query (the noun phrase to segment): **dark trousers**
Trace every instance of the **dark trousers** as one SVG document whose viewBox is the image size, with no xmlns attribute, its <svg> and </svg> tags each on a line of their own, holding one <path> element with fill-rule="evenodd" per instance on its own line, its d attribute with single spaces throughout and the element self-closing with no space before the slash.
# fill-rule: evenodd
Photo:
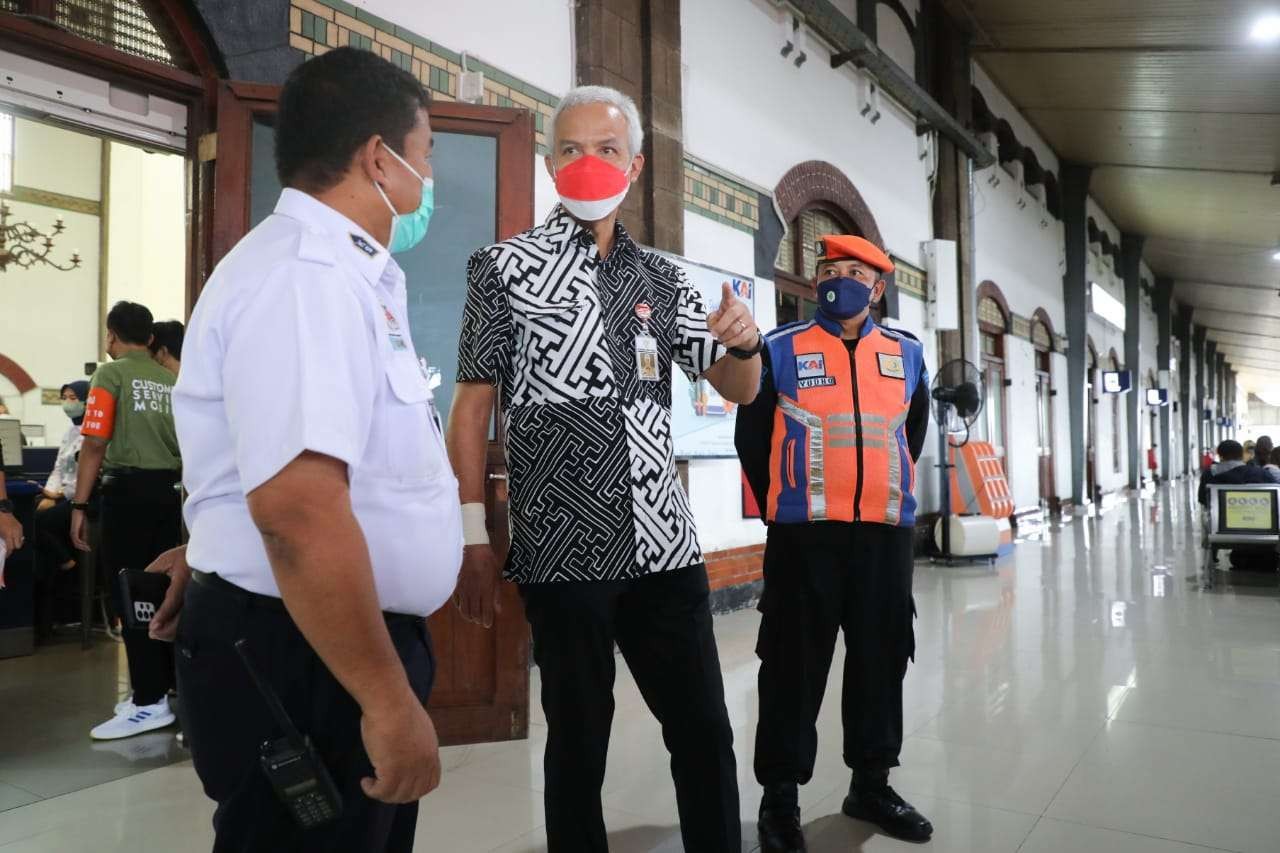
<svg viewBox="0 0 1280 853">
<path fill-rule="evenodd" d="M 53 506 L 34 512 L 33 521 L 35 555 L 35 625 L 38 636 L 49 633 L 57 620 L 56 593 L 59 586 L 59 569 L 74 557 L 70 537 L 70 521 L 71 509 L 68 500 L 59 500 Z"/>
<path fill-rule="evenodd" d="M 71 511 L 70 502 L 66 500 L 59 500 L 51 506 L 35 512 L 33 520 L 36 547 L 38 551 L 38 573 L 45 578 L 52 577 L 61 566 L 74 559 L 74 554 L 70 537 L 70 523 Z"/>
<path fill-rule="evenodd" d="M 418 804 L 385 804 L 364 796 L 359 780 L 374 774 L 361 738 L 361 710 L 312 649 L 279 601 L 194 579 L 188 587 L 177 639 L 177 669 L 183 726 L 205 794 L 216 801 L 214 853 L 409 853 L 413 847 Z M 277 798 L 259 762 L 261 743 L 283 736 L 250 678 L 233 644 L 242 637 L 264 679 L 273 687 L 298 730 L 310 737 L 342 796 L 343 810 L 337 821 L 303 832 Z M 387 627 L 415 694 L 426 704 L 434 675 L 434 660 L 425 619 L 388 615 Z"/>
<path fill-rule="evenodd" d="M 813 774 L 817 751 L 817 722 L 839 629 L 843 629 L 846 648 L 842 694 L 843 758 L 857 774 L 879 779 L 897 764 L 903 738 L 902 682 L 914 650 L 912 583 L 913 531 L 876 524 L 770 525 L 767 539 L 758 644 L 760 715 L 756 738 L 755 773 L 760 784 L 807 783 Z"/>
<path fill-rule="evenodd" d="M 684 849 L 704 853 L 741 850 L 736 764 L 709 604 L 709 587 L 704 565 L 629 580 L 524 584 L 520 588 L 532 631 L 535 660 L 540 670 L 543 704 L 549 731 L 544 760 L 546 829 L 550 853 L 608 850 L 600 797 L 614 707 L 615 645 L 621 650 L 647 705 L 662 726 L 664 743 L 670 754 Z"/>
<path fill-rule="evenodd" d="M 100 523 L 102 531 L 101 560 L 117 614 L 123 614 L 124 609 L 118 574 L 122 569 L 142 570 L 160 554 L 181 543 L 181 502 L 175 487 L 180 475 L 175 471 L 138 471 L 125 474 L 107 474 L 102 478 Z M 122 631 L 128 663 L 134 703 L 140 706 L 157 703 L 174 685 L 173 644 L 150 639 L 145 629 L 130 629 L 122 618 Z"/>
</svg>

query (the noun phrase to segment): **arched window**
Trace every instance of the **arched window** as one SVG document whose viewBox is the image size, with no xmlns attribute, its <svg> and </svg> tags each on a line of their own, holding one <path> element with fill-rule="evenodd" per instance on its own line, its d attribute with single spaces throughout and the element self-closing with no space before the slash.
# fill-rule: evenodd
<svg viewBox="0 0 1280 853">
<path fill-rule="evenodd" d="M 818 203 L 803 210 L 788 226 L 780 244 L 775 265 L 775 281 L 777 296 L 777 321 L 778 325 L 799 320 L 812 318 L 816 310 L 816 296 L 813 285 L 817 262 L 817 241 L 827 234 L 852 234 L 862 236 L 862 232 L 835 206 L 825 203 Z M 878 302 L 871 310 L 877 322 L 881 321 L 883 304 Z"/>
<path fill-rule="evenodd" d="M 1121 415 L 1120 394 L 1111 394 L 1112 424 L 1112 438 L 1113 470 L 1117 473 L 1121 472 L 1122 459 L 1121 442 Z M 1114 371 L 1120 371 L 1120 363 L 1113 347 L 1110 353 L 1110 369 Z"/>
<path fill-rule="evenodd" d="M 1054 422 L 1051 359 L 1054 343 L 1054 337 L 1051 324 L 1047 314 L 1043 309 L 1037 309 L 1032 318 L 1030 330 L 1030 336 L 1035 352 L 1036 417 L 1040 492 L 1041 500 L 1051 506 L 1057 501 L 1054 460 Z"/>
<path fill-rule="evenodd" d="M 1097 373 L 1099 363 L 1097 350 L 1091 337 L 1087 337 L 1087 360 L 1085 382 L 1087 413 L 1086 418 L 1086 475 L 1088 496 L 1090 500 L 1098 500 L 1097 475 L 1097 396 L 1099 385 Z"/>
<path fill-rule="evenodd" d="M 1009 329 L 1010 315 L 1007 303 L 998 287 L 993 282 L 983 282 L 978 291 L 978 315 L 982 362 L 979 367 L 983 374 L 986 397 L 984 416 L 977 425 L 980 436 L 997 448 L 1007 448 L 1006 437 L 1006 397 L 1005 380 L 1007 376 L 1005 337 Z M 1007 457 L 1004 464 L 1008 470 Z"/>
<path fill-rule="evenodd" d="M 825 235 L 834 233 L 859 235 L 883 248 L 884 244 L 874 217 L 858 190 L 840 169 L 825 161 L 812 160 L 800 163 L 788 170 L 774 189 L 774 198 L 781 223 L 785 228 L 775 256 L 775 280 L 777 297 L 777 322 L 781 324 L 812 317 L 816 309 L 816 296 L 813 286 L 817 254 L 816 241 Z M 890 274 L 884 296 L 872 310 L 872 315 L 879 323 L 888 305 L 890 317 L 896 304 L 896 287 Z"/>
</svg>

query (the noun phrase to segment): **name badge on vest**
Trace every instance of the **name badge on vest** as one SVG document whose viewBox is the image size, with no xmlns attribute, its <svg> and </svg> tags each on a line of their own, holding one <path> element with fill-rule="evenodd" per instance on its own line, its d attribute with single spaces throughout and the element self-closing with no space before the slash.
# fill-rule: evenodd
<svg viewBox="0 0 1280 853">
<path fill-rule="evenodd" d="M 641 333 L 636 336 L 635 340 L 638 378 L 642 381 L 658 381 L 659 377 L 657 340 L 647 333 Z"/>
<path fill-rule="evenodd" d="M 906 380 L 905 371 L 902 356 L 885 353 L 877 353 L 879 371 L 880 375 L 885 377 Z"/>
<path fill-rule="evenodd" d="M 802 389 L 832 386 L 836 384 L 835 378 L 828 375 L 825 368 L 825 357 L 823 353 L 808 353 L 796 355 L 797 385 Z"/>
</svg>

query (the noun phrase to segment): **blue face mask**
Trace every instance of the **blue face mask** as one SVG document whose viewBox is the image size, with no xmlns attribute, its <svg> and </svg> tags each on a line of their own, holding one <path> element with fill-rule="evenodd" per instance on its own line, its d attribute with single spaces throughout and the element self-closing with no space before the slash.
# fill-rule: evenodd
<svg viewBox="0 0 1280 853">
<path fill-rule="evenodd" d="M 407 251 L 417 246 L 426 235 L 434 208 L 434 182 L 432 178 L 424 178 L 398 154 L 383 143 L 389 153 L 417 178 L 422 182 L 422 193 L 418 208 L 411 213 L 402 215 L 397 212 L 380 186 L 375 182 L 375 187 L 392 213 L 392 223 L 391 238 L 388 248 L 393 254 Z"/>
<path fill-rule="evenodd" d="M 818 312 L 837 320 L 846 320 L 856 316 L 869 306 L 872 291 L 871 287 L 851 277 L 841 277 L 821 281 L 818 285 Z"/>
</svg>

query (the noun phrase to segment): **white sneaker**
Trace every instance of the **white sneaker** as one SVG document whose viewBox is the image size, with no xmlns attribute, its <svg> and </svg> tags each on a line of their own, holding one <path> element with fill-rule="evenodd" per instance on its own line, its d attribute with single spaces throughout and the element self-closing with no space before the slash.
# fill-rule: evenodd
<svg viewBox="0 0 1280 853">
<path fill-rule="evenodd" d="M 167 697 L 163 697 L 157 704 L 139 707 L 132 704 L 109 720 L 91 730 L 91 737 L 96 740 L 110 740 L 128 737 L 168 726 L 176 722 L 176 718 L 169 705 Z"/>
<path fill-rule="evenodd" d="M 123 699 L 116 703 L 113 709 L 113 716 L 119 716 L 123 714 L 132 707 L 131 694 L 130 697 Z"/>
</svg>

